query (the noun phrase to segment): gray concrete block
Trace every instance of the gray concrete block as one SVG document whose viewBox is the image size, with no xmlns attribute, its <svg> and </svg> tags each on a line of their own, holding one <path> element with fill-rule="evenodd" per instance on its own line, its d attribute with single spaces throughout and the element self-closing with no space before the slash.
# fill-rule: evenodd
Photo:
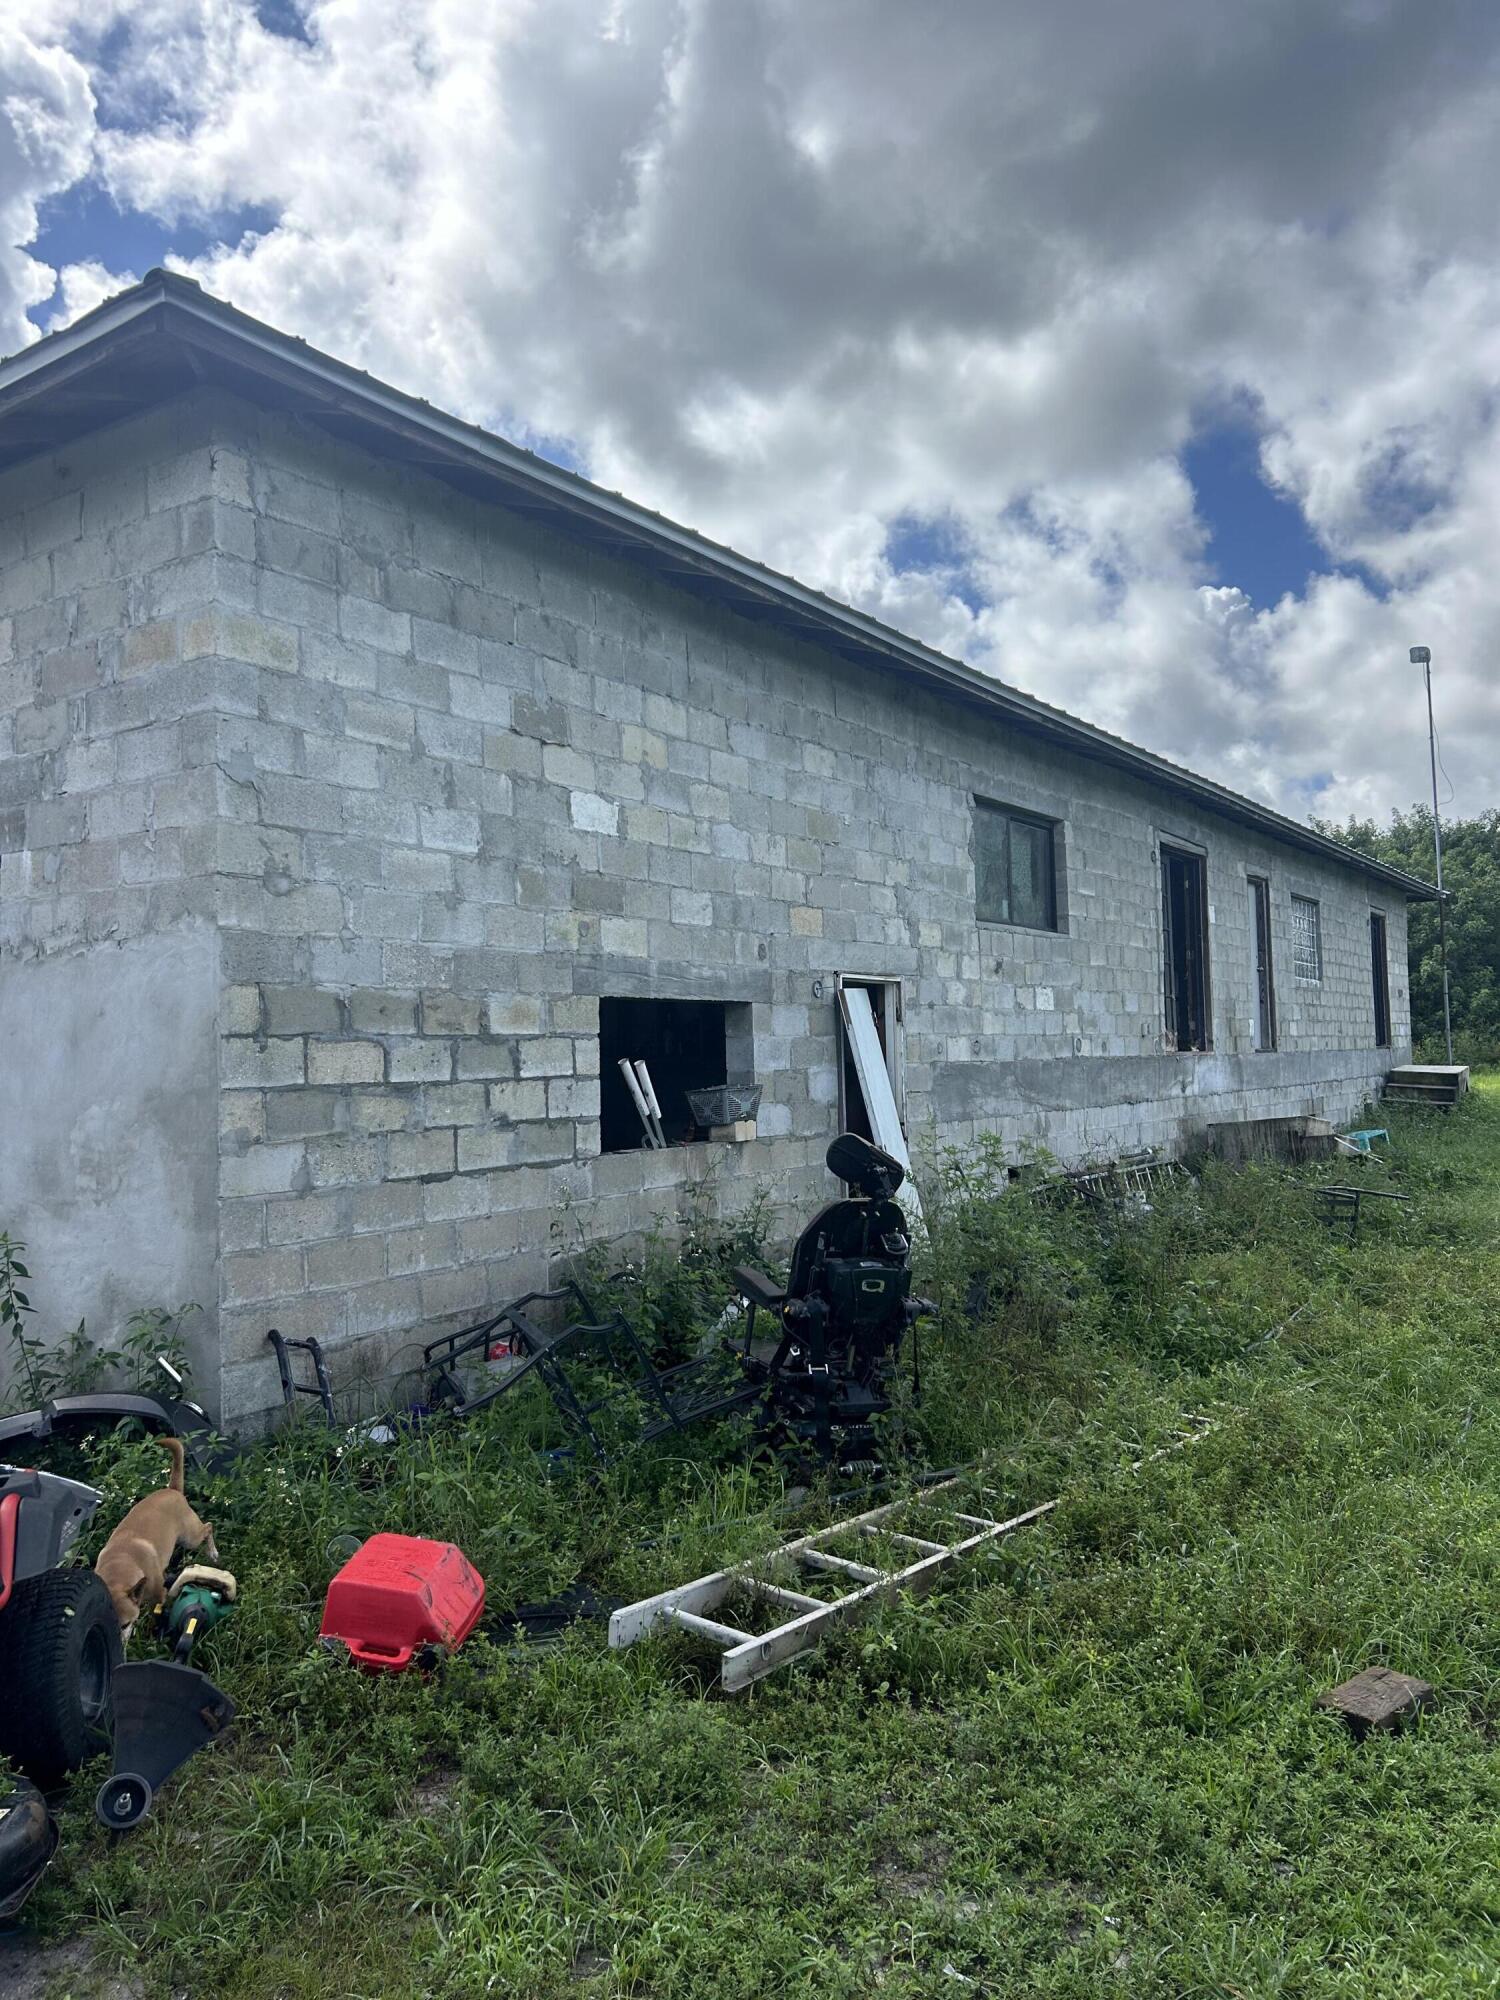
<svg viewBox="0 0 1500 2000">
<path fill-rule="evenodd" d="M 226 1088 L 278 1088 L 304 1084 L 306 1075 L 305 1044 L 300 1038 L 276 1039 L 225 1037 L 220 1043 L 220 1078 Z"/>
<path fill-rule="evenodd" d="M 496 1126 L 490 1128 L 464 1129 L 457 1133 L 457 1166 L 460 1173 L 467 1175 L 511 1166 L 517 1162 L 516 1133 L 512 1128 Z"/>
<path fill-rule="evenodd" d="M 326 1135 L 341 1129 L 347 1122 L 347 1107 L 340 1090 L 327 1088 L 313 1089 L 289 1088 L 267 1091 L 262 1114 L 266 1137 L 272 1141 Z"/>
<path fill-rule="evenodd" d="M 342 1003 L 336 994 L 310 986 L 268 986 L 263 989 L 264 1021 L 267 1032 L 272 1035 L 338 1034 L 343 1028 Z"/>
<path fill-rule="evenodd" d="M 281 1247 L 225 1256 L 221 1266 L 221 1298 L 227 1306 L 293 1295 L 301 1291 L 304 1279 L 303 1252 L 300 1247 Z"/>
<path fill-rule="evenodd" d="M 386 1274 L 385 1244 L 382 1238 L 372 1235 L 355 1235 L 309 1245 L 306 1250 L 306 1284 L 310 1291 L 345 1290 L 383 1280 Z"/>
<path fill-rule="evenodd" d="M 385 1074 L 385 1051 L 379 1043 L 356 1040 L 314 1040 L 307 1043 L 307 1079 L 311 1085 L 351 1085 L 381 1082 Z"/>
<path fill-rule="evenodd" d="M 436 1131 L 415 1133 L 392 1133 L 387 1140 L 388 1174 L 393 1179 L 424 1177 L 452 1174 L 457 1170 L 455 1136 L 453 1130 L 441 1129 Z"/>
<path fill-rule="evenodd" d="M 315 1188 L 354 1186 L 375 1182 L 381 1177 L 382 1167 L 381 1141 L 371 1136 L 351 1135 L 309 1141 L 306 1148 L 307 1171 L 310 1185 Z"/>
<path fill-rule="evenodd" d="M 414 1033 L 417 1025 L 417 995 L 378 989 L 353 991 L 349 997 L 350 1025 L 356 1032 L 381 1035 Z"/>
<path fill-rule="evenodd" d="M 392 1041 L 387 1058 L 389 1082 L 394 1083 L 422 1083 L 447 1081 L 453 1074 L 454 1055 L 452 1044 L 445 1040 L 409 1038 Z"/>
</svg>

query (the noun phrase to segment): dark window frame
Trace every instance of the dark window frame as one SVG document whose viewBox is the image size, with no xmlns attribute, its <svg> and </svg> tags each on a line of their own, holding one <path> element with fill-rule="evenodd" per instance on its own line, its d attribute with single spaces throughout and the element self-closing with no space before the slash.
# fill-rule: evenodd
<svg viewBox="0 0 1500 2000">
<path fill-rule="evenodd" d="M 974 822 L 975 909 L 977 922 L 984 926 L 1022 929 L 1045 934 L 1059 934 L 1062 929 L 1061 899 L 1059 893 L 1058 870 L 1062 821 L 1048 816 L 977 795 L 973 798 Z M 1047 835 L 1046 867 L 1043 871 L 1045 922 L 1035 923 L 1014 915 L 1015 891 L 1011 830 L 1016 825 Z M 982 827 L 999 822 L 1004 827 L 1004 870 L 1008 914 L 997 914 L 985 907 L 981 899 L 985 876 L 981 863 Z"/>
<path fill-rule="evenodd" d="M 1386 912 L 1370 909 L 1370 924 L 1372 975 L 1372 995 L 1374 1012 L 1376 1048 L 1389 1050 L 1393 1045 L 1393 1025 L 1391 1007 L 1389 969 L 1389 930 Z"/>
<path fill-rule="evenodd" d="M 1163 1044 L 1169 1053 L 1190 1054 L 1213 1051 L 1213 1022 L 1208 873 L 1207 855 L 1203 851 L 1163 839 L 1159 844 L 1159 869 L 1162 909 L 1164 1025 Z"/>
<path fill-rule="evenodd" d="M 1261 1029 L 1254 1053 L 1274 1053 L 1278 1046 L 1278 1028 L 1275 986 L 1275 952 L 1272 931 L 1272 897 L 1269 879 L 1263 875 L 1249 874 L 1247 880 L 1251 901 L 1251 923 L 1252 973 L 1258 989 L 1261 1014 Z"/>
<path fill-rule="evenodd" d="M 1321 899 L 1294 889 L 1291 893 L 1292 963 L 1295 980 L 1303 987 L 1320 986 L 1324 983 L 1325 963 L 1321 906 Z M 1303 940 L 1299 930 L 1298 906 L 1312 911 L 1312 920 L 1305 934 L 1311 939 L 1316 970 L 1310 973 L 1303 970 L 1303 956 L 1300 948 Z"/>
</svg>

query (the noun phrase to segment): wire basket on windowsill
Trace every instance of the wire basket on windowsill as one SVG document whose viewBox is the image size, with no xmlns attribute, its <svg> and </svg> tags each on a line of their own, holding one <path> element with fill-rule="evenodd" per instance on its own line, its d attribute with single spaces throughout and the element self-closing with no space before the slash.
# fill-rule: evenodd
<svg viewBox="0 0 1500 2000">
<path fill-rule="evenodd" d="M 686 1100 L 696 1125 L 701 1128 L 710 1129 L 756 1118 L 764 1086 L 724 1084 L 685 1091 Z"/>
</svg>

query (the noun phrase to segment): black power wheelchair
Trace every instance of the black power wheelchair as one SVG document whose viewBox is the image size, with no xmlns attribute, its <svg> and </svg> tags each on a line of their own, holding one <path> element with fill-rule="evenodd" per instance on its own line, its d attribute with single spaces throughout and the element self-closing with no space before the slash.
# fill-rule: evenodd
<svg viewBox="0 0 1500 2000">
<path fill-rule="evenodd" d="M 830 1171 L 855 1191 L 819 1210 L 797 1239 L 785 1288 L 751 1267 L 737 1266 L 732 1277 L 751 1308 L 743 1352 L 747 1373 L 764 1384 L 766 1415 L 825 1459 L 850 1462 L 863 1458 L 873 1446 L 873 1421 L 890 1408 L 889 1383 L 910 1331 L 914 1394 L 921 1388 L 914 1324 L 936 1307 L 911 1293 L 910 1248 L 905 1216 L 894 1198 L 906 1175 L 902 1163 L 865 1139 L 847 1132 L 831 1142 L 825 1160 Z M 755 1344 L 755 1320 L 761 1311 L 777 1317 L 781 1338 L 770 1351 Z"/>
</svg>

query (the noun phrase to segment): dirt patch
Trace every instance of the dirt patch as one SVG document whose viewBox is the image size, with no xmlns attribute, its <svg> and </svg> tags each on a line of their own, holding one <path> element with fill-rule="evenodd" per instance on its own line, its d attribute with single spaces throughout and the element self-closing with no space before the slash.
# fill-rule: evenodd
<svg viewBox="0 0 1500 2000">
<path fill-rule="evenodd" d="M 109 1971 L 98 1965 L 93 1946 L 87 1938 L 45 1941 L 23 1931 L 0 1938 L 0 1990 L 8 2000 L 140 2000 L 145 1989 L 135 1977 Z"/>
<path fill-rule="evenodd" d="M 871 1873 L 877 1885 L 889 1894 L 910 1898 L 928 1896 L 940 1891 L 945 1880 L 951 1857 L 948 1850 L 940 1844 L 934 1843 L 910 1854 L 888 1855 L 876 1861 Z"/>
<path fill-rule="evenodd" d="M 449 1767 L 435 1767 L 420 1776 L 413 1787 L 411 1798 L 412 1811 L 419 1816 L 430 1819 L 442 1819 L 450 1816 L 453 1810 L 453 1796 L 463 1776 L 458 1769 Z"/>
</svg>

